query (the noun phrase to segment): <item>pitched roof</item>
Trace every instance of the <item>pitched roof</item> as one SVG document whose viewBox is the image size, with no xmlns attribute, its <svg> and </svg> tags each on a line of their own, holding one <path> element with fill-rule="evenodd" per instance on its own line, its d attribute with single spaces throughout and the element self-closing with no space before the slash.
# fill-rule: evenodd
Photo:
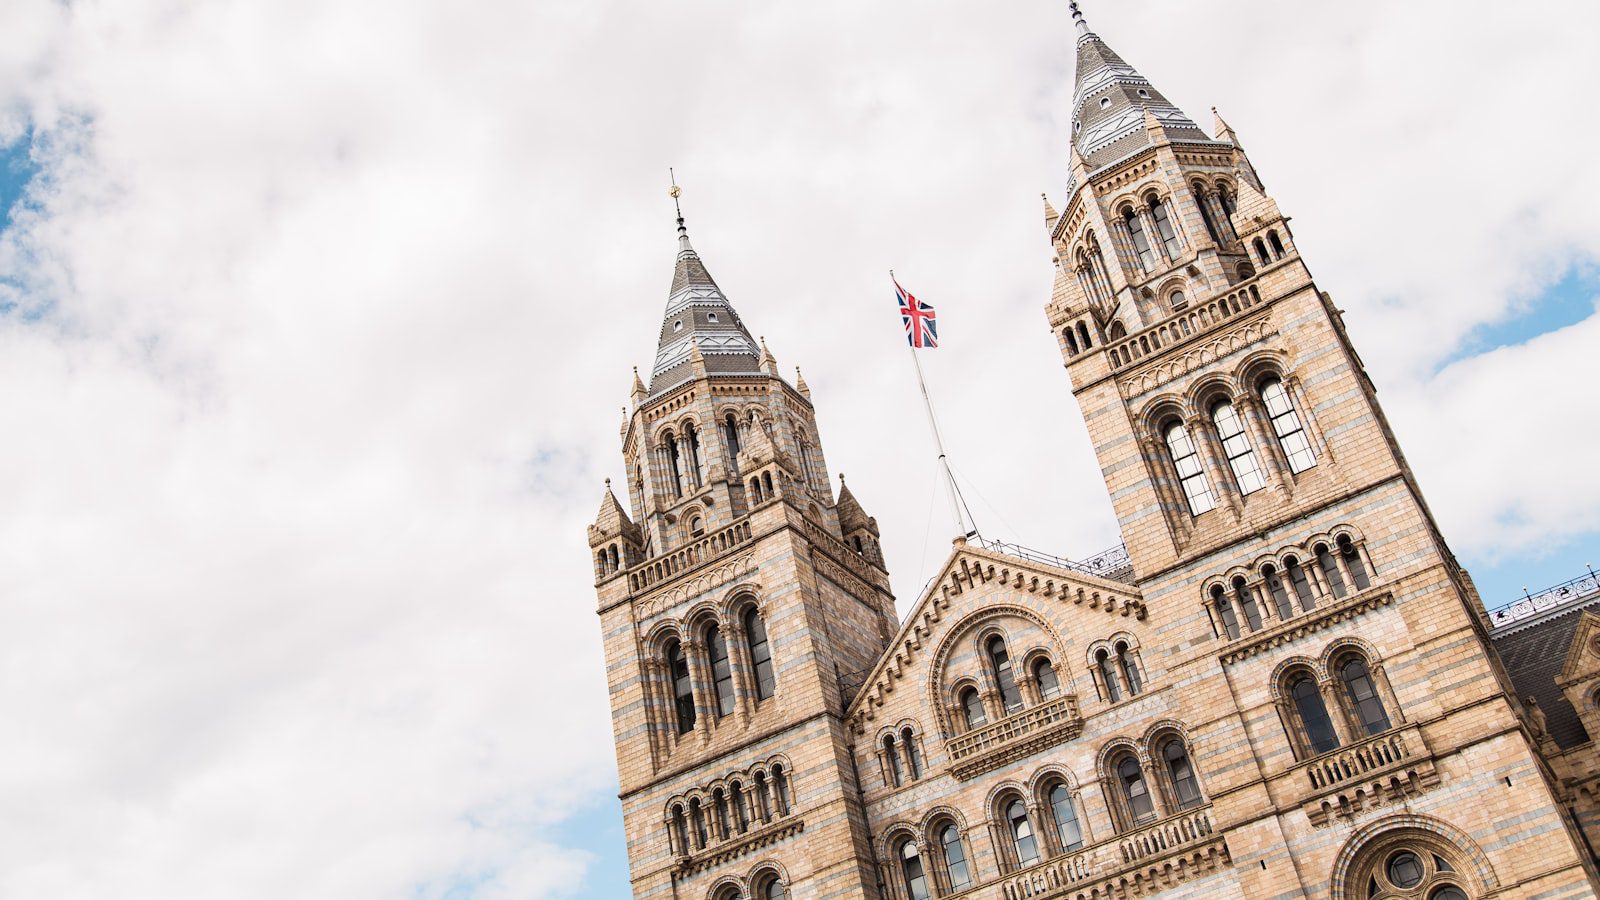
<svg viewBox="0 0 1600 900">
<path fill-rule="evenodd" d="M 1072 114 L 1075 145 L 1091 169 L 1096 169 L 1154 145 L 1143 118 L 1146 111 L 1153 115 L 1165 137 L 1174 141 L 1216 143 L 1191 119 L 1171 102 L 1146 78 L 1124 60 L 1098 35 L 1089 29 L 1077 4 L 1072 3 L 1072 13 L 1078 32 L 1075 87 Z"/>
<path fill-rule="evenodd" d="M 756 343 L 690 243 L 682 217 L 678 221 L 679 247 L 650 382 L 650 394 L 659 394 L 689 379 L 693 373 L 693 352 L 696 347 L 704 358 L 705 370 L 711 374 L 758 374 L 762 371 Z"/>
<path fill-rule="evenodd" d="M 1491 643 L 1497 650 L 1518 695 L 1534 697 L 1544 714 L 1551 738 L 1562 748 L 1577 746 L 1591 739 L 1557 682 L 1565 664 L 1584 610 L 1600 608 L 1600 592 L 1585 600 L 1571 605 L 1548 617 L 1491 634 Z"/>
</svg>

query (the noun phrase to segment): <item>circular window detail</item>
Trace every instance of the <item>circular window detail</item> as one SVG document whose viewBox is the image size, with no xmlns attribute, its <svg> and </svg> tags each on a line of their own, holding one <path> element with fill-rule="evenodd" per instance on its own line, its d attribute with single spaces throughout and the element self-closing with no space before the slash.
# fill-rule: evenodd
<svg viewBox="0 0 1600 900">
<path fill-rule="evenodd" d="M 1099 102 L 1102 109 L 1110 108 L 1112 100 L 1108 97 L 1103 97 Z"/>
<path fill-rule="evenodd" d="M 1387 865 L 1388 880 L 1395 886 L 1402 889 L 1412 889 L 1422 882 L 1424 875 L 1422 860 L 1415 854 L 1407 849 L 1391 856 Z"/>
</svg>

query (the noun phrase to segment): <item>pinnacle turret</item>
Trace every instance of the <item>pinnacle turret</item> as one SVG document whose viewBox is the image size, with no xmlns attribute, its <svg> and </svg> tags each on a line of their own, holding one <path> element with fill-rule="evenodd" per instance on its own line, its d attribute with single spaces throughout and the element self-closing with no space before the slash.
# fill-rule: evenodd
<svg viewBox="0 0 1600 900">
<path fill-rule="evenodd" d="M 669 296 L 649 386 L 650 394 L 658 394 L 683 382 L 693 375 L 695 352 L 703 356 L 704 370 L 710 374 L 755 374 L 761 371 L 755 342 L 691 244 L 680 208 L 677 215 L 678 249 Z M 678 194 L 674 186 L 675 206 Z"/>
</svg>

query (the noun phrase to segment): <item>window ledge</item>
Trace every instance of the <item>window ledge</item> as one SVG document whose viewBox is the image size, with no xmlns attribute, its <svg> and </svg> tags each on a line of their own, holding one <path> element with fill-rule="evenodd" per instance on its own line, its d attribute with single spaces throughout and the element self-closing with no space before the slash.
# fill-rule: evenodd
<svg viewBox="0 0 1600 900">
<path fill-rule="evenodd" d="M 1037 864 L 992 883 L 954 896 L 963 898 L 992 897 L 1002 900 L 1040 900 L 1068 896 L 1113 896 L 1131 880 L 1164 888 L 1208 876 L 1232 863 L 1224 836 L 1213 831 L 1209 805 L 1182 812 L 1140 829 Z"/>
<path fill-rule="evenodd" d="M 760 828 L 727 840 L 690 855 L 680 855 L 673 869 L 673 879 L 678 880 L 692 876 L 803 831 L 804 820 L 792 815 L 777 820 Z"/>
<path fill-rule="evenodd" d="M 1222 664 L 1229 665 L 1246 659 L 1393 602 L 1393 593 L 1387 589 L 1370 588 L 1362 592 L 1283 621 L 1269 629 L 1238 638 L 1219 654 Z"/>
</svg>

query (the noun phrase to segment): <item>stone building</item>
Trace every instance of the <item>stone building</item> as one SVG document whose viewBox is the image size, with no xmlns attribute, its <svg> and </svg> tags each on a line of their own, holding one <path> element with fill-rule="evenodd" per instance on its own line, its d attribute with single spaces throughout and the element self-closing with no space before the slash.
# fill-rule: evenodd
<svg viewBox="0 0 1600 900">
<path fill-rule="evenodd" d="M 629 506 L 608 491 L 590 530 L 634 895 L 652 898 L 1121 898 L 1126 897 L 1569 898 L 1594 896 L 1595 870 L 1587 836 L 1597 769 L 1587 735 L 1600 733 L 1600 614 L 1575 606 L 1554 639 L 1540 622 L 1498 629 L 1436 528 L 1332 299 L 1314 283 L 1289 226 L 1232 130 L 1219 118 L 1210 136 L 1089 29 L 1074 7 L 1078 54 L 1069 178 L 1060 212 L 1044 204 L 1057 274 L 1046 312 L 1101 465 L 1127 549 L 1086 564 L 962 538 L 903 622 L 897 619 L 875 523 L 842 482 L 834 496 L 806 382 L 781 378 L 774 356 L 752 336 L 691 245 L 681 217 L 675 269 L 649 384 L 637 376 L 621 433 Z M 1562 667 L 1508 673 L 1490 641 L 1544 664 L 1560 643 Z"/>
</svg>

